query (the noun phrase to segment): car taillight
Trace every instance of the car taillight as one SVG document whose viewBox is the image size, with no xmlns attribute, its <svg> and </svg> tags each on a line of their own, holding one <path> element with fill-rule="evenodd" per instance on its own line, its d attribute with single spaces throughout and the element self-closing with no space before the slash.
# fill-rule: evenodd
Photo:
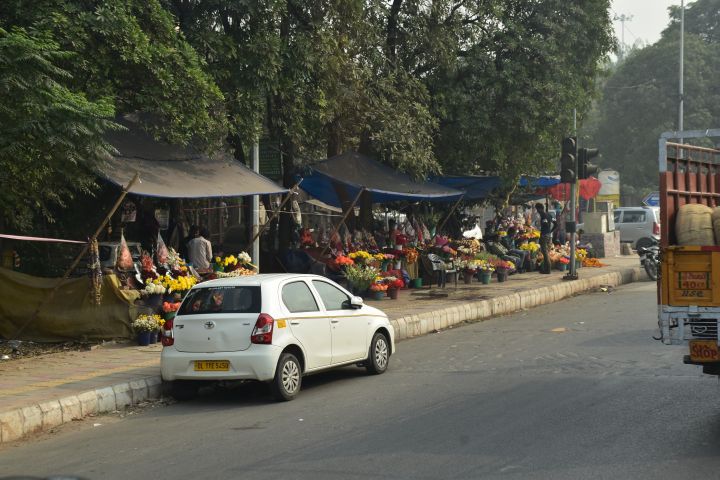
<svg viewBox="0 0 720 480">
<path fill-rule="evenodd" d="M 162 332 L 162 346 L 172 346 L 174 343 L 173 322 L 173 318 L 165 321 Z"/>
<path fill-rule="evenodd" d="M 272 339 L 274 320 L 270 315 L 261 313 L 258 318 L 251 336 L 251 342 L 255 344 L 272 344 Z"/>
<path fill-rule="evenodd" d="M 656 235 L 660 235 L 660 224 L 659 224 L 656 222 L 654 222 L 653 225 L 653 234 Z"/>
</svg>

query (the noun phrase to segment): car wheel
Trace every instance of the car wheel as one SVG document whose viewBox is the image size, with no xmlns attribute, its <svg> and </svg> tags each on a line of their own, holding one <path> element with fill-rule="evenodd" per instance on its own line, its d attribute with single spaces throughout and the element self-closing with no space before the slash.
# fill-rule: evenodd
<svg viewBox="0 0 720 480">
<path fill-rule="evenodd" d="M 197 396 L 199 388 L 199 386 L 196 382 L 176 380 L 176 381 L 169 382 L 168 389 L 171 396 L 178 401 L 186 401 L 191 400 Z"/>
<path fill-rule="evenodd" d="M 639 249 L 642 248 L 647 248 L 651 246 L 652 246 L 653 242 L 652 240 L 646 237 L 637 240 L 635 247 L 637 251 Z"/>
<path fill-rule="evenodd" d="M 390 353 L 389 344 L 386 336 L 380 332 L 376 332 L 374 335 L 370 346 L 368 358 L 365 363 L 367 371 L 371 374 L 382 374 L 387 370 L 389 362 Z"/>
<path fill-rule="evenodd" d="M 294 355 L 289 353 L 283 353 L 279 359 L 274 378 L 271 385 L 274 398 L 279 401 L 289 401 L 294 399 L 300 391 L 302 380 L 302 372 L 300 363 Z"/>
</svg>

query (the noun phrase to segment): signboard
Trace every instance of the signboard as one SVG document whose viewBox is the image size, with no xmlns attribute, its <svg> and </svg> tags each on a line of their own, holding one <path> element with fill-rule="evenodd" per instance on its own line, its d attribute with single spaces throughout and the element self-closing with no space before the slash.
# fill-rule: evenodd
<svg viewBox="0 0 720 480">
<path fill-rule="evenodd" d="M 620 192 L 620 176 L 619 172 L 612 170 L 603 170 L 598 173 L 598 179 L 601 183 L 601 187 L 599 193 L 602 196 L 619 196 Z"/>
<path fill-rule="evenodd" d="M 643 204 L 652 207 L 659 207 L 660 205 L 660 196 L 659 192 L 655 191 L 657 192 L 652 192 L 644 197 L 642 201 Z"/>
<path fill-rule="evenodd" d="M 612 202 L 614 208 L 620 206 L 620 196 L 618 192 L 618 194 L 612 195 L 598 195 L 595 199 L 596 203 L 601 202 Z"/>
<path fill-rule="evenodd" d="M 259 160 L 260 174 L 276 181 L 282 181 L 282 169 L 281 154 L 279 142 L 264 137 L 259 143 Z"/>
</svg>

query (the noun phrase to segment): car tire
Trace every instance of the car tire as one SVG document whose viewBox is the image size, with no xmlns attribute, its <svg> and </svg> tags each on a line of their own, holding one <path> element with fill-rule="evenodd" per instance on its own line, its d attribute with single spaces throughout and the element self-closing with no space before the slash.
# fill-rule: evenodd
<svg viewBox="0 0 720 480">
<path fill-rule="evenodd" d="M 638 239 L 635 245 L 635 249 L 637 250 L 641 248 L 647 248 L 653 245 L 653 243 L 652 239 L 645 237 Z"/>
<path fill-rule="evenodd" d="M 271 383 L 271 387 L 274 398 L 278 401 L 288 401 L 292 400 L 296 397 L 300 390 L 302 382 L 302 372 L 301 365 L 297 358 L 292 353 L 283 353 L 280 357 L 276 369 L 275 376 Z"/>
<path fill-rule="evenodd" d="M 198 382 L 177 380 L 176 381 L 168 382 L 167 390 L 174 399 L 178 401 L 187 401 L 191 400 L 197 396 L 199 388 Z"/>
<path fill-rule="evenodd" d="M 384 373 L 387 369 L 389 364 L 390 352 L 389 343 L 385 334 L 377 331 L 373 336 L 370 346 L 368 357 L 365 363 L 368 373 L 375 375 Z"/>
</svg>

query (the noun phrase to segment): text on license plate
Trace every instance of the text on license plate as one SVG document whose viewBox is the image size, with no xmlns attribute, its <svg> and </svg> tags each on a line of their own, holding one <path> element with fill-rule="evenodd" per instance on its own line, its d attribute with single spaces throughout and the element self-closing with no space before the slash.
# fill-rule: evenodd
<svg viewBox="0 0 720 480">
<path fill-rule="evenodd" d="M 709 362 L 720 361 L 720 357 L 716 340 L 694 340 L 689 342 L 690 356 L 692 361 L 703 362 Z"/>
<path fill-rule="evenodd" d="M 223 361 L 204 361 L 194 361 L 194 371 L 229 371 L 229 361 L 221 360 Z"/>
</svg>

